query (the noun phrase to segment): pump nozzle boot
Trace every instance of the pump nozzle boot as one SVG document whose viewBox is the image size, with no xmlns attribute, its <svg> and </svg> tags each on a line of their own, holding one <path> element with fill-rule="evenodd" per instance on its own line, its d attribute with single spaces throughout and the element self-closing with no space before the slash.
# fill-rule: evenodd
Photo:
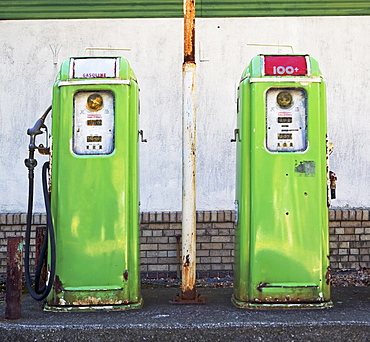
<svg viewBox="0 0 370 342">
<path fill-rule="evenodd" d="M 47 128 L 44 122 L 46 118 L 52 107 L 53 106 L 49 106 L 42 116 L 37 120 L 33 127 L 27 130 L 27 134 L 31 136 L 30 137 L 29 151 L 33 151 L 38 148 L 35 143 L 36 137 L 36 136 L 44 133 L 45 132 L 41 129 L 45 129 L 47 132 Z M 41 145 L 39 146 L 44 149 L 48 148 Z"/>
<path fill-rule="evenodd" d="M 40 129 L 42 128 L 46 128 L 44 121 L 41 117 L 40 119 L 38 119 L 33 127 L 28 129 L 27 132 L 28 135 L 30 135 L 30 140 L 29 149 L 33 149 L 34 150 L 37 148 L 35 144 L 35 142 L 36 136 L 41 134 L 44 132 Z"/>
</svg>

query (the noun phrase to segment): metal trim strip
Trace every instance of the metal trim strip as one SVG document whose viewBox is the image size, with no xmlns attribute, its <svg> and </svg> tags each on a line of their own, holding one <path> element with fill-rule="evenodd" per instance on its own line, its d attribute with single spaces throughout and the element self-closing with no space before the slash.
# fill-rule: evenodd
<svg viewBox="0 0 370 342">
<path fill-rule="evenodd" d="M 66 86 L 81 85 L 109 85 L 113 84 L 122 85 L 130 85 L 130 80 L 112 80 L 100 79 L 102 80 L 96 79 L 86 79 L 84 80 L 79 80 L 73 81 L 75 80 L 67 81 L 61 81 L 59 82 L 58 87 Z"/>
<path fill-rule="evenodd" d="M 260 69 L 261 73 L 261 76 L 265 76 L 265 55 L 260 55 L 260 59 L 261 71 Z"/>
<path fill-rule="evenodd" d="M 252 78 L 250 79 L 250 83 L 266 82 L 287 83 L 321 83 L 323 78 L 319 77 L 312 77 L 310 78 L 304 77 L 261 77 L 259 78 Z"/>
<path fill-rule="evenodd" d="M 308 76 L 311 76 L 312 74 L 311 64 L 310 60 L 310 56 L 308 55 L 305 56 L 306 61 L 307 73 Z"/>
</svg>

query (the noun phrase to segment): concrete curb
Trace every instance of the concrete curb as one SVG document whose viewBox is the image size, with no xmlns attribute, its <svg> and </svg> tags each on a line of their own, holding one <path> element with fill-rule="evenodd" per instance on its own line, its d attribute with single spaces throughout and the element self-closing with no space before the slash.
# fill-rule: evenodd
<svg viewBox="0 0 370 342">
<path fill-rule="evenodd" d="M 283 341 L 370 341 L 370 287 L 352 288 L 332 288 L 334 307 L 329 309 L 287 310 L 258 310 L 238 309 L 231 304 L 232 288 L 201 288 L 197 291 L 206 298 L 207 305 L 173 305 L 168 302 L 180 291 L 175 288 L 143 289 L 144 305 L 142 309 L 117 312 L 91 312 L 55 313 L 43 312 L 41 303 L 34 302 L 29 296 L 23 296 L 22 318 L 15 321 L 0 320 L 0 336 L 3 341 L 102 341 L 192 341 Z M 0 312 L 4 318 L 5 303 L 1 303 Z"/>
</svg>

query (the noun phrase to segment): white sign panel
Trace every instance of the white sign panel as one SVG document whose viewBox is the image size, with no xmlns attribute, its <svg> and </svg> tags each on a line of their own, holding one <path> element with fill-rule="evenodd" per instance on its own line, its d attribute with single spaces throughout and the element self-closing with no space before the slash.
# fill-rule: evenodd
<svg viewBox="0 0 370 342">
<path fill-rule="evenodd" d="M 113 78 L 118 77 L 118 58 L 78 58 L 76 59 L 72 59 L 71 66 L 72 65 L 70 78 Z"/>
</svg>

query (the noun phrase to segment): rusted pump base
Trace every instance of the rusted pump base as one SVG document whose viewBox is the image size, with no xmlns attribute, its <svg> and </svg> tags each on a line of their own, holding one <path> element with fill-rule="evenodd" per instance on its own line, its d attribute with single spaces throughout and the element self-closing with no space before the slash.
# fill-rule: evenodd
<svg viewBox="0 0 370 342">
<path fill-rule="evenodd" d="M 140 309 L 143 304 L 142 298 L 139 303 L 131 303 L 119 305 L 115 304 L 109 305 L 85 305 L 87 306 L 80 305 L 52 306 L 45 303 L 43 310 L 49 312 L 76 312 L 78 311 L 83 312 L 111 311 L 124 311 L 132 309 Z"/>
<path fill-rule="evenodd" d="M 249 302 L 241 301 L 232 296 L 231 300 L 234 305 L 239 308 L 254 309 L 322 309 L 329 308 L 333 306 L 333 301 L 323 302 L 312 302 L 292 303 L 288 302 L 284 303 L 263 303 Z"/>
</svg>

